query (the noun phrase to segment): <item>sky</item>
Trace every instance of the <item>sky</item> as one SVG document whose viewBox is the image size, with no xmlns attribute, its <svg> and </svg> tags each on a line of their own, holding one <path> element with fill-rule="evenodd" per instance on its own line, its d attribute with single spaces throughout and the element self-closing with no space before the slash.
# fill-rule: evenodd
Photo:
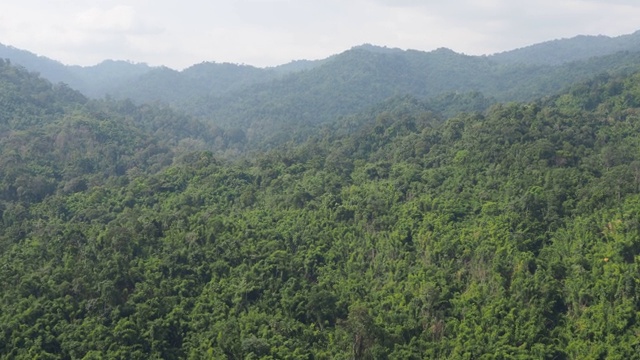
<svg viewBox="0 0 640 360">
<path fill-rule="evenodd" d="M 469 55 L 491 54 L 550 40 L 583 35 L 619 36 L 640 30 L 640 0 L 329 0 L 25 0 L 0 2 L 0 43 L 26 50 L 72 65 L 94 65 L 106 59 L 125 60 L 180 69 L 206 61 L 227 62 L 265 67 L 302 59 L 321 59 L 364 43 L 397 48 L 428 51 L 443 47 Z"/>
</svg>

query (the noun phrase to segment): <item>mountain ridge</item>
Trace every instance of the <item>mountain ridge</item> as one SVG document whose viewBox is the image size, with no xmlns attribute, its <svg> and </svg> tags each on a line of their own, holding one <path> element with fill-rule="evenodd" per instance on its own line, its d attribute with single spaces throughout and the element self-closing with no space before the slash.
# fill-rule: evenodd
<svg viewBox="0 0 640 360">
<path fill-rule="evenodd" d="M 640 30 L 633 33 L 618 36 L 594 35 L 579 35 L 569 38 L 564 38 L 551 40 L 497 53 L 477 56 L 478 57 L 486 57 L 501 63 L 520 62 L 531 64 L 557 64 L 609 54 L 629 49 L 630 45 L 635 50 L 640 50 Z M 124 60 L 106 59 L 97 64 L 88 66 L 66 65 L 59 61 L 9 45 L 0 44 L 0 58 L 9 59 L 31 71 L 40 73 L 46 78 L 55 83 L 62 80 L 65 76 L 55 76 L 49 68 L 55 68 L 64 75 L 63 68 L 71 69 L 75 76 L 82 76 L 82 73 L 102 68 L 111 67 L 115 64 L 120 64 L 121 73 L 131 72 L 134 68 L 149 70 L 167 66 L 150 66 L 145 63 L 140 63 Z M 289 72 L 314 68 L 341 53 L 338 53 L 319 60 L 309 60 L 299 59 L 275 66 L 262 68 L 249 65 L 234 64 L 226 62 L 222 64 L 232 64 L 238 66 L 250 66 L 257 69 L 268 70 L 275 70 L 279 72 Z M 399 48 L 375 45 L 367 42 L 360 45 L 356 45 L 345 51 L 356 49 L 364 49 L 372 52 L 391 53 L 413 52 L 428 53 L 436 53 L 442 51 L 448 51 L 463 55 L 445 47 L 428 51 L 412 49 L 403 50 Z M 582 46 L 583 50 L 577 53 L 574 48 L 550 59 L 545 55 L 546 60 L 540 60 L 530 56 L 533 51 L 542 52 L 555 51 L 559 48 L 566 47 L 567 43 L 572 46 L 577 44 Z M 181 70 L 171 69 L 180 73 L 197 65 L 207 63 L 218 63 L 214 61 L 204 61 L 200 63 L 196 63 Z M 73 81 L 63 81 L 73 86 Z M 583 46 L 588 42 L 590 46 Z M 565 57 L 558 60 L 558 56 Z"/>
<path fill-rule="evenodd" d="M 445 119 L 435 116 L 428 105 L 408 96 L 381 103 L 360 118 L 333 123 L 300 143 L 286 142 L 268 151 L 247 152 L 234 159 L 224 158 L 224 141 L 243 143 L 241 131 L 218 136 L 219 130 L 165 107 L 108 99 L 92 100 L 64 85 L 54 84 L 0 60 L 0 279 L 0 358 L 21 359 L 129 358 L 304 359 L 400 359 L 521 358 L 564 359 L 603 358 L 635 359 L 640 352 L 640 222 L 640 71 L 628 76 L 598 76 L 555 95 L 527 103 L 495 104 L 485 111 L 460 113 Z M 398 60 L 380 53 L 355 77 L 361 82 L 377 62 Z M 342 76 L 350 76 L 360 51 L 353 51 L 353 61 L 322 65 L 342 67 Z"/>
<path fill-rule="evenodd" d="M 640 51 L 640 30 L 633 33 L 612 37 L 604 35 L 579 35 L 569 38 L 557 39 L 489 55 L 488 57 L 501 63 L 518 63 L 542 65 L 555 65 L 588 58 L 596 56 L 602 56 L 626 50 Z"/>
<path fill-rule="evenodd" d="M 629 72 L 640 67 L 640 31 L 632 34 L 612 38 L 600 36 L 581 36 L 538 44 L 525 48 L 490 56 L 476 56 L 461 54 L 447 48 L 441 48 L 430 51 L 408 50 L 363 44 L 321 60 L 293 62 L 272 68 L 263 68 L 227 63 L 205 62 L 180 70 L 109 60 L 92 67 L 66 67 L 57 62 L 44 60 L 46 71 L 41 74 L 52 81 L 51 69 L 59 70 L 57 79 L 68 75 L 68 84 L 88 96 L 96 98 L 107 96 L 117 99 L 130 99 L 136 103 L 161 103 L 219 127 L 245 133 L 250 143 L 260 143 L 274 135 L 281 136 L 288 127 L 293 137 L 301 129 L 336 121 L 342 117 L 361 112 L 391 98 L 408 95 L 422 99 L 445 97 L 449 94 L 465 94 L 482 93 L 484 97 L 504 102 L 527 101 L 557 93 L 571 84 L 606 72 Z M 33 54 L 6 46 L 0 48 L 0 59 L 9 51 L 37 62 Z M 587 45 L 594 41 L 601 45 L 591 47 Z M 539 58 L 527 54 L 534 50 Z M 577 47 L 582 51 L 573 51 Z"/>
</svg>

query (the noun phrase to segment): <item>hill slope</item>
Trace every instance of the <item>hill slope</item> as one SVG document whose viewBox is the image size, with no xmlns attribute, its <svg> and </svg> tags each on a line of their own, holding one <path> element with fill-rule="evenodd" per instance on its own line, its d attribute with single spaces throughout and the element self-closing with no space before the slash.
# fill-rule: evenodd
<svg viewBox="0 0 640 360">
<path fill-rule="evenodd" d="M 43 56 L 39 56 L 28 51 L 0 44 L 0 59 L 8 59 L 12 63 L 23 67 L 29 71 L 37 73 L 54 84 L 62 82 L 90 97 L 104 97 L 106 89 L 138 77 L 153 69 L 145 64 L 135 64 L 123 61 L 106 60 L 99 64 L 85 67 L 77 66 L 68 66 Z"/>
<path fill-rule="evenodd" d="M 127 101 L 97 101 L 88 99 L 78 92 L 63 84 L 54 85 L 4 61 L 0 61 L 0 160 L 0 201 L 28 203 L 39 201 L 48 196 L 60 192 L 72 192 L 99 185 L 124 175 L 128 171 L 145 172 L 156 172 L 168 165 L 184 151 L 203 150 L 215 150 L 223 152 L 241 145 L 233 137 L 221 130 L 183 115 L 178 114 L 166 107 L 139 106 Z"/>
<path fill-rule="evenodd" d="M 540 65 L 557 65 L 565 63 L 589 59 L 595 57 L 610 55 L 619 52 L 627 51 L 636 52 L 640 51 L 640 30 L 635 33 L 616 37 L 601 36 L 588 36 L 582 35 L 567 39 L 554 40 L 492 55 L 489 57 L 493 60 L 500 63 Z"/>
<path fill-rule="evenodd" d="M 574 82 L 584 80 L 604 72 L 628 72 L 640 68 L 640 53 L 621 53 L 557 66 L 545 65 L 501 65 L 483 57 L 465 56 L 446 49 L 441 49 L 428 53 L 413 51 L 376 51 L 368 47 L 353 49 L 338 55 L 315 69 L 289 75 L 280 79 L 258 84 L 217 96 L 207 96 L 198 98 L 182 107 L 185 112 L 207 119 L 222 127 L 239 127 L 247 132 L 249 140 L 258 143 L 284 129 L 290 129 L 293 133 L 314 124 L 323 124 L 344 116 L 359 112 L 389 98 L 408 94 L 420 98 L 434 98 L 449 93 L 459 94 L 478 92 L 501 101 L 526 101 L 559 92 Z"/>
<path fill-rule="evenodd" d="M 0 278 L 4 280 L 0 301 L 0 358 L 155 358 L 172 359 L 207 356 L 213 358 L 390 359 L 457 358 L 635 358 L 640 351 L 640 259 L 640 152 L 640 74 L 626 76 L 595 78 L 559 95 L 524 104 L 495 105 L 486 113 L 461 114 L 442 122 L 414 101 L 389 103 L 351 131 L 327 129 L 301 144 L 292 144 L 227 163 L 204 151 L 192 152 L 165 164 L 166 157 L 150 150 L 143 170 L 130 169 L 96 185 L 43 193 L 37 198 L 20 196 L 39 187 L 25 186 L 0 202 Z M 62 125 L 70 109 L 85 106 L 87 100 L 6 66 L 0 74 L 0 99 L 24 99 L 3 116 L 2 141 L 23 134 L 16 126 Z M 93 150 L 73 152 L 71 158 L 50 158 L 50 164 L 64 164 L 82 153 L 119 154 L 126 160 L 131 145 L 140 146 L 132 124 L 163 124 L 157 115 L 138 123 L 152 107 L 137 108 L 130 103 L 108 103 L 105 109 L 67 128 L 78 138 L 95 128 Z M 17 155 L 41 158 L 65 142 L 29 135 L 15 149 Z M 54 187 L 67 175 L 30 161 L 28 180 L 46 179 L 45 188 Z M 109 172 L 111 161 L 96 161 L 90 173 Z M 3 173 L 13 155 L 3 147 Z M 134 106 L 118 117 L 109 108 Z M 42 102 L 51 91 L 64 99 Z"/>
<path fill-rule="evenodd" d="M 201 101 L 205 98 L 241 90 L 253 84 L 264 83 L 288 74 L 304 71 L 318 72 L 319 82 L 326 74 L 326 70 L 318 70 L 320 66 L 332 62 L 353 63 L 353 52 L 403 58 L 403 61 L 372 63 L 366 58 L 356 60 L 363 69 L 376 65 L 377 71 L 390 72 L 394 69 L 381 69 L 380 66 L 395 66 L 398 83 L 405 81 L 404 77 L 417 79 L 416 83 L 400 86 L 386 85 L 403 94 L 419 95 L 423 92 L 440 94 L 445 91 L 462 89 L 476 91 L 489 91 L 486 95 L 511 100 L 536 98 L 539 94 L 521 93 L 516 89 L 516 97 L 508 98 L 502 91 L 491 87 L 493 77 L 510 73 L 519 76 L 539 66 L 556 66 L 572 62 L 583 62 L 595 57 L 609 56 L 619 52 L 640 52 L 640 31 L 632 34 L 612 38 L 604 36 L 579 36 L 572 38 L 551 41 L 486 57 L 475 58 L 458 55 L 444 49 L 432 52 L 406 51 L 363 45 L 341 54 L 319 61 L 299 61 L 267 69 L 227 64 L 203 63 L 179 72 L 164 68 L 152 68 L 143 64 L 136 64 L 120 61 L 107 61 L 91 67 L 65 66 L 55 61 L 22 50 L 0 45 L 0 58 L 7 58 L 31 71 L 40 73 L 52 82 L 64 82 L 90 96 L 101 97 L 108 93 L 117 98 L 130 98 L 138 102 L 159 101 L 185 107 L 193 106 L 193 101 Z M 487 67 L 487 59 L 492 63 L 512 66 L 509 71 L 500 72 L 495 66 Z M 431 77 L 426 90 L 424 87 L 426 77 Z M 332 77 L 345 75 L 339 71 Z M 376 78 L 366 80 L 375 84 Z M 550 68 L 546 68 L 539 73 L 545 73 Z M 344 63 L 343 70 L 350 66 Z"/>
</svg>

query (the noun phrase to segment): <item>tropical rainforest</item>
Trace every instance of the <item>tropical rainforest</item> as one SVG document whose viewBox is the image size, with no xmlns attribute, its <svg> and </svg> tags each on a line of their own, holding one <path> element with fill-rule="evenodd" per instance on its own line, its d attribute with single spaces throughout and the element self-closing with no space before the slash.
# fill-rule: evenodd
<svg viewBox="0 0 640 360">
<path fill-rule="evenodd" d="M 427 55 L 366 45 L 318 62 L 298 62 L 265 71 L 229 64 L 203 64 L 196 70 L 173 73 L 178 89 L 165 86 L 160 75 L 172 71 L 110 63 L 110 69 L 126 67 L 130 75 L 155 77 L 154 94 L 140 90 L 138 98 L 116 95 L 102 97 L 77 91 L 69 84 L 49 81 L 11 60 L 0 60 L 0 359 L 640 359 L 640 53 L 617 46 L 610 51 L 582 58 L 536 61 L 529 48 L 478 60 L 442 49 Z M 414 69 L 430 69 L 427 77 L 415 78 Z M 533 62 L 513 60 L 521 53 Z"/>
</svg>

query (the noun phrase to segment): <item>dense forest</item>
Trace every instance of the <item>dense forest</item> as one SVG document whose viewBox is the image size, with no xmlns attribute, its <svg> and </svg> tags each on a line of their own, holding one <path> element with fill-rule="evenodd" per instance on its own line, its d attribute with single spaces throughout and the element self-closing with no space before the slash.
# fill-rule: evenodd
<svg viewBox="0 0 640 360">
<path fill-rule="evenodd" d="M 429 98 L 394 92 L 345 114 L 326 109 L 335 119 L 311 124 L 304 136 L 273 136 L 268 150 L 251 142 L 250 128 L 228 128 L 160 104 L 140 104 L 127 100 L 91 99 L 63 84 L 53 84 L 5 60 L 0 67 L 0 359 L 180 359 L 413 359 L 436 358 L 469 359 L 639 359 L 640 355 L 640 77 L 628 56 L 630 67 L 584 80 L 557 94 L 526 102 L 499 103 L 490 93 L 445 93 Z M 302 103 L 299 108 L 319 112 L 325 109 Z M 357 90 L 352 97 L 362 99 L 367 94 Z"/>
<path fill-rule="evenodd" d="M 300 60 L 266 69 L 243 65 L 209 62 L 194 65 L 181 71 L 172 70 L 165 67 L 153 67 L 143 63 L 107 60 L 92 66 L 68 66 L 54 60 L 23 50 L 0 44 L 0 58 L 7 58 L 31 71 L 39 73 L 53 83 L 63 82 L 91 97 L 101 97 L 108 94 L 117 98 L 128 98 L 147 101 L 151 99 L 161 100 L 167 103 L 184 102 L 195 95 L 199 97 L 218 94 L 277 79 L 284 75 L 317 69 L 322 65 L 333 62 L 342 63 L 349 62 L 351 50 L 318 61 Z M 365 55 L 371 53 L 408 59 L 414 61 L 429 62 L 451 74 L 460 71 L 460 61 L 481 64 L 487 68 L 499 69 L 498 64 L 526 77 L 527 69 L 542 67 L 554 72 L 555 66 L 583 62 L 596 57 L 605 57 L 626 52 L 635 53 L 640 51 L 640 31 L 615 37 L 582 35 L 571 38 L 554 40 L 487 56 L 464 56 L 458 53 L 456 63 L 443 62 L 442 53 L 454 53 L 450 50 L 442 49 L 433 52 L 411 51 L 404 52 L 398 49 L 374 46 L 369 44 L 356 46 L 352 50 L 363 50 Z M 490 75 L 470 72 L 471 77 L 481 76 L 483 81 L 476 81 L 477 84 L 500 82 L 495 73 Z M 428 68 L 410 69 L 414 76 L 423 77 L 430 72 Z M 524 92 L 519 95 L 534 99 L 537 95 Z M 528 82 L 538 82 L 534 76 Z M 564 68 L 560 73 L 572 70 Z M 436 87 L 444 85 L 436 81 Z"/>
</svg>

